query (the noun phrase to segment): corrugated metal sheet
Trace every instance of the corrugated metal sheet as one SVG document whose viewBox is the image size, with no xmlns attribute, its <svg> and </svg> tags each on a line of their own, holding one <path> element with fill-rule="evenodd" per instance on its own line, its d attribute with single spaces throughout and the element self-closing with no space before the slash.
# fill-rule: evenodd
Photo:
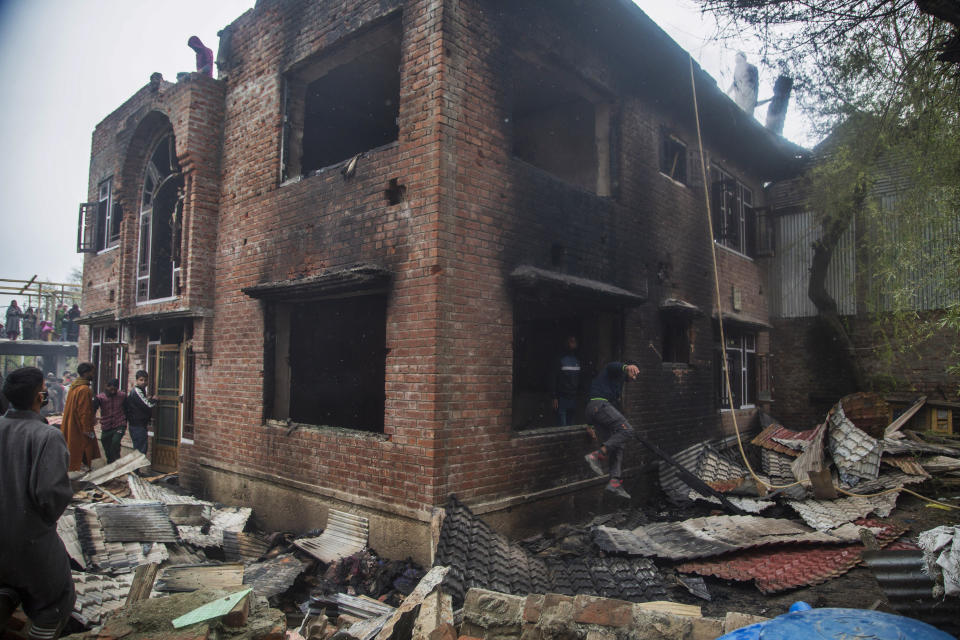
<svg viewBox="0 0 960 640">
<path fill-rule="evenodd" d="M 163 543 L 155 543 L 149 547 L 148 552 L 144 555 L 144 545 L 138 542 L 105 542 L 103 529 L 99 519 L 93 508 L 78 507 L 75 511 L 75 517 L 80 544 L 88 563 L 101 569 L 118 572 L 127 571 L 147 562 L 161 563 L 169 556 Z"/>
<path fill-rule="evenodd" d="M 953 447 L 933 443 L 921 442 L 905 439 L 895 439 L 887 438 L 882 441 L 882 449 L 884 453 L 896 454 L 913 453 L 925 453 L 950 456 L 960 456 L 960 449 Z"/>
<path fill-rule="evenodd" d="M 104 504 L 97 505 L 96 512 L 104 531 L 104 541 L 109 542 L 179 542 L 177 533 L 163 504 L 158 503 L 116 505 Z"/>
<path fill-rule="evenodd" d="M 863 545 L 856 544 L 840 547 L 811 547 L 807 545 L 783 545 L 769 548 L 749 549 L 725 555 L 719 558 L 685 563 L 675 567 L 678 572 L 714 576 L 725 580 L 748 581 L 753 580 L 762 593 L 774 593 L 801 586 L 818 584 L 847 572 L 861 561 L 865 549 Z M 880 530 L 876 537 L 881 546 L 885 546 L 906 531 L 905 525 L 874 520 L 857 521 L 856 526 Z"/>
<path fill-rule="evenodd" d="M 770 272 L 769 292 L 770 316 L 786 318 L 816 316 L 816 309 L 807 294 L 813 253 L 813 243 L 823 235 L 814 212 L 805 211 L 776 217 L 776 251 Z M 839 311 L 843 315 L 850 315 L 856 312 L 855 281 L 855 225 L 852 221 L 850 226 L 842 236 L 827 273 L 826 288 L 837 302 Z"/>
<path fill-rule="evenodd" d="M 685 560 L 712 556 L 748 548 L 775 544 L 798 543 L 842 544 L 856 542 L 860 540 L 857 528 L 847 527 L 831 532 L 813 531 L 798 522 L 790 520 L 752 516 L 711 516 L 676 522 L 654 523 L 630 531 L 599 527 L 595 530 L 595 542 L 603 551 L 676 560 Z"/>
<path fill-rule="evenodd" d="M 875 577 L 886 597 L 889 604 L 897 613 L 922 620 L 954 634 L 960 633 L 960 598 L 938 598 L 933 595 L 934 582 L 927 574 L 923 573 L 923 552 L 919 550 L 866 551 L 863 556 L 864 561 Z"/>
<path fill-rule="evenodd" d="M 84 482 L 88 482 L 99 485 L 143 467 L 149 466 L 150 463 L 144 454 L 138 451 L 135 451 L 123 457 L 94 471 L 88 473 L 80 480 Z"/>
<path fill-rule="evenodd" d="M 146 500 L 154 502 L 160 502 L 164 504 L 199 504 L 212 507 L 211 502 L 201 500 L 189 495 L 180 495 L 171 490 L 161 486 L 153 484 L 134 474 L 127 475 L 127 482 L 131 492 L 132 497 L 138 500 Z"/>
<path fill-rule="evenodd" d="M 247 533 L 231 531 L 223 531 L 223 548 L 225 556 L 227 560 L 258 560 L 270 547 L 269 542 L 262 536 L 252 533 Z"/>
<path fill-rule="evenodd" d="M 212 509 L 209 527 L 191 526 L 184 525 L 177 527 L 180 537 L 184 541 L 199 547 L 219 547 L 223 545 L 225 531 L 242 531 L 245 527 L 247 521 L 252 513 L 252 509 L 248 507 L 224 507 Z"/>
<path fill-rule="evenodd" d="M 677 453 L 672 456 L 682 467 L 714 488 L 722 492 L 729 488 L 739 487 L 749 474 L 746 468 L 724 456 L 709 443 L 701 442 Z M 703 497 L 684 482 L 674 466 L 662 461 L 659 464 L 659 478 L 661 487 L 673 501 L 680 503 L 688 502 Z"/>
<path fill-rule="evenodd" d="M 369 524 L 367 518 L 331 509 L 328 513 L 327 526 L 319 537 L 311 538 L 304 538 L 293 541 L 294 545 L 326 563 L 351 555 L 364 549 L 367 545 Z"/>
</svg>

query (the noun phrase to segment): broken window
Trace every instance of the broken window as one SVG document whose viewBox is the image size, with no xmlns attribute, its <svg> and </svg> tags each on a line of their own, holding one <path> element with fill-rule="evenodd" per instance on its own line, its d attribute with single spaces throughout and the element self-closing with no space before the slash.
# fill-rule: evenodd
<svg viewBox="0 0 960 640">
<path fill-rule="evenodd" d="M 712 184 L 711 211 L 713 219 L 713 233 L 716 242 L 750 257 L 756 256 L 756 215 L 753 205 L 752 191 L 736 179 L 714 165 L 711 169 Z"/>
<path fill-rule="evenodd" d="M 306 303 L 272 302 L 268 304 L 267 358 L 266 415 L 270 418 L 306 424 L 341 427 L 381 433 L 384 424 L 386 336 L 386 294 L 378 293 L 320 300 Z"/>
<path fill-rule="evenodd" d="M 282 154 L 282 179 L 295 178 L 348 159 L 360 153 L 397 140 L 400 90 L 401 20 L 398 13 L 383 24 L 368 30 L 332 51 L 325 51 L 320 58 L 289 72 L 285 78 L 284 95 L 285 119 Z"/>
<path fill-rule="evenodd" d="M 692 322 L 689 318 L 673 313 L 662 313 L 663 330 L 662 357 L 664 363 L 673 363 L 690 364 L 690 351 Z"/>
<path fill-rule="evenodd" d="M 569 335 L 577 339 L 576 355 L 580 365 L 579 386 L 576 405 L 574 409 L 576 423 L 582 423 L 590 383 L 594 375 L 608 362 L 619 359 L 622 341 L 622 316 L 619 312 L 598 310 L 595 306 L 572 304 L 567 300 L 522 295 L 517 298 L 515 305 L 513 363 L 513 426 L 517 431 L 559 425 L 558 414 L 552 407 L 561 357 L 568 353 L 566 346 Z"/>
<path fill-rule="evenodd" d="M 610 155 L 609 106 L 584 83 L 571 74 L 562 72 L 546 65 L 518 59 L 514 70 L 512 115 L 513 131 L 513 155 L 566 181 L 604 196 L 610 195 Z"/>
<path fill-rule="evenodd" d="M 718 391 L 719 405 L 722 409 L 740 408 L 751 408 L 757 404 L 757 374 L 756 333 L 742 330 L 736 327 L 729 327 L 725 325 L 724 330 L 726 345 L 727 364 L 729 375 L 731 398 L 727 392 L 722 364 L 722 353 L 719 342 L 719 330 L 715 330 L 715 387 Z"/>
<path fill-rule="evenodd" d="M 686 145 L 677 138 L 666 131 L 661 131 L 660 162 L 660 169 L 661 173 L 680 183 L 687 184 L 687 154 Z"/>
<path fill-rule="evenodd" d="M 182 214 L 183 178 L 175 153 L 174 135 L 170 133 L 161 138 L 154 147 L 145 169 L 140 208 L 136 298 L 138 302 L 169 298 L 177 295 L 174 286 L 179 269 L 180 218 Z"/>
</svg>

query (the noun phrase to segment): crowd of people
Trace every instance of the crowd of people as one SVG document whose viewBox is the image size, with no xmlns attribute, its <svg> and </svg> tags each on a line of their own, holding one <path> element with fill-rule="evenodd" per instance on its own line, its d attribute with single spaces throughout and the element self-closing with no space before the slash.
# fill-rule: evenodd
<svg viewBox="0 0 960 640">
<path fill-rule="evenodd" d="M 59 635 L 73 609 L 75 593 L 69 558 L 56 529 L 56 523 L 74 494 L 68 472 L 89 469 L 93 460 L 100 457 L 95 430 L 98 411 L 104 453 L 109 464 L 120 457 L 121 440 L 128 424 L 135 448 L 146 454 L 147 428 L 156 398 L 147 395 L 147 372 L 137 371 L 136 384 L 129 393 L 122 392 L 118 379 L 108 381 L 102 393 L 94 394 L 91 388 L 96 369 L 91 363 L 80 363 L 63 401 L 63 418 L 60 429 L 48 424 L 43 415 L 56 396 L 65 392 L 57 377 L 34 367 L 24 367 L 11 372 L 0 384 L 0 452 L 5 462 L 0 467 L 0 519 L 0 627 L 1 631 L 17 607 L 22 605 L 30 621 L 27 637 L 37 640 L 53 640 Z"/>
<path fill-rule="evenodd" d="M 25 311 L 14 298 L 7 307 L 3 322 L 0 322 L 0 336 L 5 336 L 9 340 L 31 340 L 76 342 L 79 334 L 79 325 L 77 321 L 81 314 L 78 304 L 74 303 L 69 309 L 66 304 L 58 304 L 52 314 L 48 313 L 39 306 L 35 309 L 29 305 Z"/>
</svg>

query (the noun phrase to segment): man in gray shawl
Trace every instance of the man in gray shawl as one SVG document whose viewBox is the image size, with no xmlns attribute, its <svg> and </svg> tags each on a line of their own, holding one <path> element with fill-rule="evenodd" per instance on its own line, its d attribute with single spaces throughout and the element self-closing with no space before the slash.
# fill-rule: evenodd
<svg viewBox="0 0 960 640">
<path fill-rule="evenodd" d="M 75 599 L 69 556 L 57 532 L 56 523 L 69 503 L 73 493 L 67 473 L 69 455 L 61 430 L 47 424 L 38 413 L 48 399 L 42 372 L 33 366 L 14 370 L 5 380 L 1 391 L 12 406 L 0 419 L 0 513 L 0 633 L 20 603 L 31 622 L 27 636 L 32 640 L 53 640 L 58 636 L 72 611 Z"/>
</svg>

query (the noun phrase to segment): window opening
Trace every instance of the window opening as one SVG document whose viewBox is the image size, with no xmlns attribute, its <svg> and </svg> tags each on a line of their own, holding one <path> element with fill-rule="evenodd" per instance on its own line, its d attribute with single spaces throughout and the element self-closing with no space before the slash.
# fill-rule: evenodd
<svg viewBox="0 0 960 640">
<path fill-rule="evenodd" d="M 662 315 L 663 329 L 662 356 L 664 363 L 678 363 L 689 364 L 690 360 L 691 327 L 692 323 L 689 319 L 674 313 L 666 313 Z"/>
<path fill-rule="evenodd" d="M 724 330 L 726 341 L 726 348 L 731 391 L 733 398 L 728 397 L 721 364 L 722 356 L 719 341 L 719 330 L 715 330 L 715 384 L 718 391 L 719 404 L 722 409 L 739 408 L 749 408 L 755 406 L 757 401 L 757 369 L 758 363 L 756 351 L 756 334 L 725 325 Z"/>
<path fill-rule="evenodd" d="M 360 153 L 397 140 L 400 90 L 401 32 L 401 17 L 397 15 L 384 24 L 353 38 L 350 42 L 291 72 L 285 77 L 285 127 L 283 149 L 283 178 L 288 179 L 303 175 L 348 159 Z"/>
<path fill-rule="evenodd" d="M 752 191 L 736 179 L 716 166 L 711 166 L 712 179 L 712 205 L 714 240 L 720 244 L 751 257 L 756 257 L 756 239 L 757 231 L 756 213 L 753 206 Z"/>
<path fill-rule="evenodd" d="M 95 366 L 95 377 L 92 384 L 94 393 L 104 390 L 108 381 L 115 378 L 120 381 L 121 389 L 125 389 L 127 380 L 125 363 L 126 355 L 126 345 L 121 342 L 121 334 L 119 325 L 114 324 L 90 328 L 90 362 Z"/>
<path fill-rule="evenodd" d="M 174 283 L 178 267 L 180 235 L 178 230 L 182 213 L 183 179 L 175 153 L 174 137 L 172 133 L 161 138 L 152 151 L 145 169 L 141 198 L 137 270 L 137 301 L 167 298 L 175 295 Z"/>
<path fill-rule="evenodd" d="M 686 145 L 676 138 L 665 131 L 661 135 L 660 160 L 660 171 L 672 179 L 683 184 L 688 184 L 687 179 L 687 154 Z"/>
<path fill-rule="evenodd" d="M 112 184 L 112 177 L 99 184 L 96 217 L 94 227 L 96 251 L 101 251 L 117 245 L 119 241 L 121 216 L 120 206 L 113 203 Z"/>
<path fill-rule="evenodd" d="M 386 336 L 386 294 L 367 294 L 306 303 L 272 302 L 268 310 L 267 355 L 266 415 L 271 418 L 307 424 L 350 428 L 367 431 L 382 432 L 384 423 Z"/>
<path fill-rule="evenodd" d="M 605 196 L 610 195 L 609 174 L 610 159 L 609 128 L 609 107 L 597 99 L 582 82 L 570 74 L 519 58 L 514 70 L 513 85 L 513 105 L 511 119 L 513 126 L 513 155 L 565 181 Z"/>
<path fill-rule="evenodd" d="M 575 304 L 549 296 L 518 295 L 514 308 L 513 384 L 513 409 L 512 422 L 514 429 L 523 430 L 561 425 L 559 415 L 552 405 L 559 382 L 558 373 L 562 365 L 562 357 L 568 354 L 567 341 L 571 336 L 576 339 L 575 355 L 580 367 L 578 385 L 573 411 L 575 423 L 582 423 L 590 382 L 595 374 L 608 362 L 619 358 L 622 344 L 622 315 L 615 311 L 602 311 L 584 304 Z"/>
</svg>

